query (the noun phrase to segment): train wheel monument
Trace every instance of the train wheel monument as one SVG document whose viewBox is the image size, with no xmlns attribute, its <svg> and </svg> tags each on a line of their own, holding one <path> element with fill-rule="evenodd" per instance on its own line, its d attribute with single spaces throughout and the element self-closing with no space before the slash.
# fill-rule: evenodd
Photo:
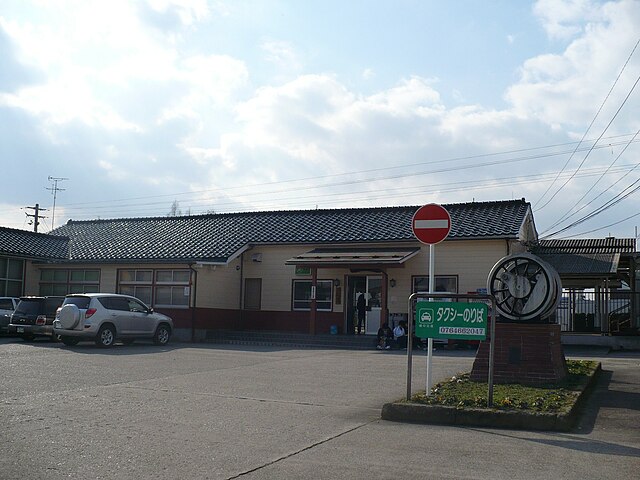
<svg viewBox="0 0 640 480">
<path fill-rule="evenodd" d="M 561 342 L 560 326 L 550 320 L 561 298 L 562 288 L 559 276 L 553 268 L 534 255 L 527 253 L 520 253 L 505 257 L 498 261 L 489 274 L 487 282 L 487 293 L 495 297 L 496 311 L 490 313 L 496 316 L 493 383 L 517 383 L 529 385 L 539 385 L 561 381 L 567 376 L 566 362 Z M 490 344 L 488 339 L 480 344 L 473 366 L 470 378 L 474 381 L 487 382 Z"/>
</svg>

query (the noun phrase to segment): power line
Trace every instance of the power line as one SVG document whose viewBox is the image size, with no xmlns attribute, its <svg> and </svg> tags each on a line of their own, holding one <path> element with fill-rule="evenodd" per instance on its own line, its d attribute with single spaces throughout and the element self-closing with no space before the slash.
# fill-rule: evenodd
<svg viewBox="0 0 640 480">
<path fill-rule="evenodd" d="M 114 202 L 122 202 L 158 198 L 173 198 L 188 195 L 195 195 L 207 193 L 226 192 L 242 189 L 250 189 L 254 190 L 258 187 L 287 184 L 309 181 L 314 181 L 344 177 L 351 177 L 365 174 L 410 168 L 420 166 L 440 164 L 449 164 L 453 162 L 506 155 L 525 152 L 555 148 L 576 144 L 576 141 L 557 144 L 498 152 L 420 162 L 410 164 L 331 174 L 287 180 L 275 181 L 221 188 L 145 196 L 131 197 L 120 199 L 111 199 L 103 201 L 87 202 L 66 204 L 64 209 L 70 209 L 79 204 L 83 210 L 92 205 L 108 204 L 113 207 Z M 552 157 L 569 153 L 574 150 L 564 150 L 556 152 L 546 153 L 538 155 L 520 157 L 495 163 L 489 163 L 479 164 L 480 167 L 513 162 Z M 357 183 L 414 176 L 416 172 L 410 172 L 404 175 L 377 177 L 354 181 Z M 626 144 L 626 140 L 597 146 L 595 148 L 607 148 L 612 145 Z M 605 139 L 614 139 L 627 137 L 633 134 L 624 134 L 609 137 Z M 422 172 L 423 174 L 447 172 L 452 169 Z M 339 184 L 333 183 L 326 183 L 318 187 L 349 184 L 344 182 Z M 457 169 L 476 168 L 476 165 L 463 165 Z M 587 150 L 586 147 L 580 151 Z M 302 187 L 294 187 L 298 189 Z"/>
<path fill-rule="evenodd" d="M 578 144 L 577 144 L 575 149 L 565 163 L 558 176 L 563 172 L 584 140 L 607 101 L 618 82 L 622 74 L 625 70 L 629 62 L 637 48 L 640 42 L 640 38 L 639 38 L 625 62 L 621 70 L 615 80 L 613 84 L 590 123 Z M 549 186 L 535 204 L 541 202 L 544 197 L 545 197 L 557 180 L 557 177 Z M 554 198 L 552 197 L 548 202 L 543 205 L 540 209 L 544 208 Z M 560 190 L 565 186 L 563 185 L 559 190 Z M 598 142 L 596 141 L 594 145 Z"/>
<path fill-rule="evenodd" d="M 352 204 L 364 199 L 368 201 L 387 198 L 396 199 L 418 195 L 428 191 L 432 193 L 445 193 L 462 191 L 466 192 L 489 189 L 507 185 L 512 186 L 523 184 L 527 185 L 548 181 L 556 172 L 525 175 L 516 177 L 512 176 L 488 179 L 484 182 L 480 182 L 476 179 L 467 181 L 425 184 L 415 187 L 408 188 L 404 187 L 395 187 L 376 190 L 377 195 L 371 195 L 371 190 L 364 190 L 341 192 L 335 192 L 324 194 L 299 195 L 292 197 L 286 197 L 287 201 L 296 200 L 296 205 L 300 206 L 309 205 L 316 205 L 320 199 L 323 205 L 329 205 L 347 202 Z M 216 202 L 215 206 L 218 213 L 226 212 L 225 205 L 237 205 L 237 200 L 227 202 Z M 633 165 L 623 165 L 612 169 L 610 173 L 622 172 L 639 167 L 640 163 Z M 602 169 L 588 169 L 580 173 L 579 177 L 592 177 L 600 174 Z M 269 196 L 272 201 L 275 193 L 290 193 L 289 189 L 281 192 L 274 191 L 255 193 L 256 196 Z M 132 211 L 128 209 L 127 214 L 143 214 L 157 210 L 144 209 Z M 95 210 L 108 207 L 95 207 L 92 212 L 85 215 L 80 214 L 80 217 L 87 216 L 95 219 Z M 209 206 L 209 200 L 203 200 L 200 206 L 205 207 Z M 191 208 L 199 206 L 192 203 Z M 362 194 L 367 194 L 366 197 L 361 197 Z M 158 201 L 150 204 L 157 205 Z M 159 202 L 165 206 L 164 202 Z"/>
<path fill-rule="evenodd" d="M 579 165 L 575 172 L 577 173 L 584 164 L 587 159 L 597 143 L 602 137 L 606 132 L 624 106 L 640 80 L 640 76 L 639 75 L 634 84 L 621 104 L 605 128 L 592 147 L 589 149 L 581 163 Z M 536 210 L 536 212 L 547 206 L 557 195 L 573 178 L 572 176 L 556 191 L 546 203 Z"/>
<path fill-rule="evenodd" d="M 630 144 L 629 142 L 620 152 L 606 170 L 583 196 L 557 221 L 549 227 L 546 231 L 553 229 L 565 220 L 567 220 L 580 212 L 590 205 L 625 178 L 628 175 L 637 168 L 638 164 L 606 189 L 598 194 L 597 196 L 574 212 L 568 215 L 595 187 L 599 182 L 610 170 L 617 161 L 627 149 Z M 640 134 L 640 130 L 638 130 L 632 139 L 633 140 Z"/>
<path fill-rule="evenodd" d="M 596 232 L 618 225 L 627 221 L 633 218 L 640 216 L 640 212 L 635 214 L 634 214 L 627 217 L 623 219 L 605 226 L 594 229 L 570 236 L 563 238 L 573 238 L 584 235 Z"/>
<path fill-rule="evenodd" d="M 523 156 L 509 159 L 450 167 L 393 175 L 381 176 L 372 178 L 347 180 L 340 182 L 331 182 L 295 187 L 296 192 L 307 190 L 315 190 L 323 188 L 329 188 L 344 187 L 362 184 L 400 179 L 455 171 L 475 169 L 491 166 L 547 158 L 568 153 L 569 150 L 558 152 L 543 153 L 536 155 Z M 232 187 L 228 189 L 221 189 L 209 190 L 195 193 L 224 192 L 241 188 L 253 188 L 252 192 L 242 194 L 247 197 L 293 192 L 292 188 L 276 189 L 261 192 L 254 189 L 255 185 L 245 187 Z M 111 201 L 106 207 L 97 206 L 91 207 L 92 211 L 103 208 L 112 209 L 116 207 L 120 209 L 145 205 L 165 205 L 165 202 L 150 202 L 142 204 L 126 204 L 114 205 L 115 201 Z M 87 210 L 87 203 L 78 208 L 72 205 L 65 205 L 65 211 L 71 214 L 75 211 Z M 611 145 L 617 145 L 623 142 L 613 142 L 612 144 L 596 146 L 597 149 L 607 148 Z M 281 182 L 269 182 L 261 185 L 285 184 L 291 181 L 283 181 Z M 156 198 L 170 196 L 165 194 L 145 198 Z M 336 174 L 331 176 L 319 177 L 321 178 L 341 176 L 346 174 Z M 388 168 L 375 170 L 388 170 Z M 105 202 L 92 202 L 96 204 Z M 141 199 L 146 197 L 137 197 Z"/>
<path fill-rule="evenodd" d="M 613 198 L 608 201 L 597 209 L 569 225 L 559 230 L 544 236 L 543 238 L 548 238 L 568 230 L 593 218 L 599 215 L 610 208 L 616 205 L 640 189 L 640 185 L 636 186 L 640 181 L 640 179 L 638 179 Z M 628 190 L 631 190 L 625 194 L 624 192 Z"/>
</svg>

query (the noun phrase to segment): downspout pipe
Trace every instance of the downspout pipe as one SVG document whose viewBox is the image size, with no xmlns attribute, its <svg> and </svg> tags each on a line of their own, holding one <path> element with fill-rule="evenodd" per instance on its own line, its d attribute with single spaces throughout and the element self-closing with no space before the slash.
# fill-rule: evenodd
<svg viewBox="0 0 640 480">
<path fill-rule="evenodd" d="M 189 264 L 189 268 L 194 274 L 192 283 L 193 297 L 193 304 L 191 310 L 191 342 L 195 344 L 195 329 L 197 297 L 197 285 L 198 271 L 192 266 L 195 264 Z"/>
</svg>

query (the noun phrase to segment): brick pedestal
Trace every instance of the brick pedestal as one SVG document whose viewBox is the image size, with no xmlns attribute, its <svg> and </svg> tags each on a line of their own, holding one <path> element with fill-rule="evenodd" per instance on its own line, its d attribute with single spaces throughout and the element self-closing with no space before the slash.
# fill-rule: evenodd
<svg viewBox="0 0 640 480">
<path fill-rule="evenodd" d="M 536 385 L 557 382 L 565 378 L 567 374 L 566 361 L 561 343 L 560 326 L 556 324 L 538 324 L 496 323 L 496 338 L 494 356 L 494 384 L 505 383 L 518 383 L 528 385 Z M 486 382 L 488 377 L 489 337 L 479 347 L 471 374 L 471 380 Z"/>
</svg>

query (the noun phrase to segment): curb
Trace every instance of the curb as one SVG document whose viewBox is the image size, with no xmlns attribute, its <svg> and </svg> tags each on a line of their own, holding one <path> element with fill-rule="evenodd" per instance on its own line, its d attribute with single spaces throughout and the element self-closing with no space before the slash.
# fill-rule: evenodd
<svg viewBox="0 0 640 480">
<path fill-rule="evenodd" d="M 601 362 L 588 380 L 569 412 L 552 414 L 548 413 L 531 413 L 515 410 L 501 410 L 477 408 L 467 408 L 463 409 L 449 406 L 426 405 L 406 402 L 394 402 L 383 405 L 381 416 L 382 420 L 409 423 L 485 427 L 526 430 L 534 430 L 567 432 L 573 429 L 579 420 L 581 411 L 590 393 L 595 387 L 597 379 L 601 372 Z"/>
</svg>

